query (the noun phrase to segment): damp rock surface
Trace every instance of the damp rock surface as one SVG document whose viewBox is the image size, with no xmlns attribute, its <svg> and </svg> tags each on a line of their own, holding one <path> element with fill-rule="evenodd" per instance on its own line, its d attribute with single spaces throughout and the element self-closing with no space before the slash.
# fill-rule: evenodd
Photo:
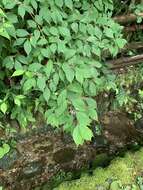
<svg viewBox="0 0 143 190">
<path fill-rule="evenodd" d="M 53 189 L 56 190 L 120 190 L 124 189 L 135 190 L 140 190 L 142 189 L 143 179 L 143 148 L 136 152 L 129 152 L 122 158 L 118 157 L 112 161 L 108 167 L 104 168 L 99 168 L 95 169 L 92 176 L 91 176 L 87 174 L 83 174 L 80 179 L 75 180 L 63 183 L 56 188 Z"/>
<path fill-rule="evenodd" d="M 139 141 L 139 136 L 142 140 L 142 133 L 140 136 L 138 135 L 139 131 L 134 126 L 131 120 L 124 114 L 117 112 L 110 112 L 102 116 L 101 120 L 102 128 L 102 132 L 100 136 L 95 135 L 92 142 L 86 142 L 84 145 L 77 147 L 73 141 L 70 135 L 66 134 L 62 134 L 56 131 L 49 126 L 38 129 L 33 130 L 25 135 L 18 135 L 15 139 L 17 142 L 16 147 L 4 156 L 0 161 L 0 185 L 4 186 L 8 190 L 32 190 L 37 187 L 41 186 L 47 183 L 51 184 L 56 175 L 56 179 L 60 173 L 72 173 L 81 172 L 88 169 L 88 168 L 95 163 L 99 163 L 96 165 L 100 165 L 101 157 L 104 163 L 106 158 L 110 159 L 110 156 L 121 151 L 121 150 L 129 145 Z"/>
</svg>

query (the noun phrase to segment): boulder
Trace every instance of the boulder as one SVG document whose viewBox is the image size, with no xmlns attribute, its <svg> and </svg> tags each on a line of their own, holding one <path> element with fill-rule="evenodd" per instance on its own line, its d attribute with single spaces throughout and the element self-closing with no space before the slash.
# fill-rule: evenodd
<svg viewBox="0 0 143 190">
<path fill-rule="evenodd" d="M 18 135 L 15 139 L 17 143 L 15 147 L 11 148 L 10 152 L 5 155 L 0 161 L 0 185 L 5 187 L 8 190 L 31 190 L 46 183 L 52 184 L 55 177 L 63 173 L 69 173 L 74 174 L 89 169 L 92 165 L 92 163 L 99 163 L 95 165 L 101 165 L 100 160 L 100 155 L 104 155 L 104 160 L 102 156 L 102 162 L 106 162 L 105 158 L 106 159 L 112 157 L 117 153 L 121 152 L 129 146 L 141 141 L 143 135 L 137 135 L 140 133 L 135 126 L 134 128 L 133 122 L 124 114 L 119 112 L 109 112 L 102 116 L 101 121 L 102 130 L 100 135 L 95 135 L 92 142 L 86 142 L 84 145 L 77 147 L 73 141 L 70 135 L 58 132 L 49 126 L 38 128 L 29 132 L 24 135 Z M 97 126 L 92 126 L 93 129 Z"/>
</svg>

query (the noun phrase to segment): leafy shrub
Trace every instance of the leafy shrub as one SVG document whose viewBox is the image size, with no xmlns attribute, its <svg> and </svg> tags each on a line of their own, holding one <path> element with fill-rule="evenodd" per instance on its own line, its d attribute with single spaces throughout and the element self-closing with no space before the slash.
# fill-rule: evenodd
<svg viewBox="0 0 143 190">
<path fill-rule="evenodd" d="M 72 133 L 75 144 L 81 144 L 86 140 L 90 140 L 93 134 L 89 127 L 92 121 L 98 121 L 97 104 L 95 98 L 98 94 L 104 91 L 108 91 L 112 89 L 116 91 L 115 76 L 109 73 L 107 65 L 102 57 L 102 52 L 107 49 L 114 56 L 118 53 L 119 49 L 125 45 L 126 41 L 122 36 L 122 31 L 123 27 L 113 21 L 112 17 L 113 5 L 112 0 L 49 0 L 0 0 L 0 45 L 1 62 L 0 79 L 0 102 L 1 118 L 8 114 L 13 119 L 17 119 L 23 129 L 31 122 L 35 122 L 35 113 L 38 111 L 44 113 L 46 121 L 54 127 L 58 127 L 62 126 L 64 130 Z"/>
</svg>

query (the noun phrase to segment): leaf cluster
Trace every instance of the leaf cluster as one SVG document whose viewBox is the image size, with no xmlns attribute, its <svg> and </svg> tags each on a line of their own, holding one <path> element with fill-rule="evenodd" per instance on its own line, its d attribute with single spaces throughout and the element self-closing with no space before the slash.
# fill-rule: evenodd
<svg viewBox="0 0 143 190">
<path fill-rule="evenodd" d="M 91 140 L 93 135 L 90 126 L 93 121 L 98 121 L 98 111 L 95 96 L 104 91 L 116 90 L 116 85 L 114 82 L 114 76 L 107 73 L 108 69 L 102 55 L 103 50 L 109 50 L 112 56 L 116 56 L 119 50 L 125 46 L 127 40 L 123 39 L 122 31 L 123 27 L 113 21 L 112 17 L 113 7 L 112 0 L 80 0 L 23 0 L 0 0 L 0 59 L 1 63 L 0 78 L 0 101 L 1 119 L 6 115 L 10 115 L 11 119 L 16 119 L 24 129 L 31 122 L 35 122 L 35 113 L 38 111 L 43 113 L 45 118 L 46 122 L 54 127 L 61 127 L 72 134 L 74 140 L 77 145 L 81 144 L 86 140 Z"/>
</svg>

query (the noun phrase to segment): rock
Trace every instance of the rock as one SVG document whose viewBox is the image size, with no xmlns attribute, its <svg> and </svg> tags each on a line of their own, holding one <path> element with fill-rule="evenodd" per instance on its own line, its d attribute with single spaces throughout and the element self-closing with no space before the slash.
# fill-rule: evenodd
<svg viewBox="0 0 143 190">
<path fill-rule="evenodd" d="M 139 189 L 139 184 L 136 177 L 140 177 L 140 183 L 142 186 L 143 180 L 142 174 L 143 168 L 143 148 L 138 151 L 134 152 L 130 152 L 126 153 L 124 157 L 120 158 L 121 157 L 117 157 L 105 168 L 97 168 L 93 171 L 93 175 L 82 175 L 79 179 L 75 180 L 69 181 L 64 182 L 61 184 L 56 188 L 53 190 L 108 190 L 129 189 L 133 189 L 137 190 L 141 189 L 141 185 Z"/>
<path fill-rule="evenodd" d="M 102 134 L 105 138 L 109 144 L 113 149 L 116 148 L 114 149 L 122 148 L 129 144 L 133 143 L 137 141 L 137 131 L 135 127 L 134 126 L 133 122 L 128 118 L 126 114 L 119 112 L 109 112 L 103 116 L 101 122 L 103 127 L 102 129 L 103 133 Z"/>
<path fill-rule="evenodd" d="M 92 142 L 88 142 L 81 146 L 77 147 L 73 141 L 70 135 L 60 133 L 48 126 L 33 130 L 29 132 L 24 135 L 18 135 L 15 139 L 17 143 L 16 147 L 12 150 L 0 160 L 0 184 L 8 190 L 31 190 L 46 183 L 51 184 L 56 175 L 56 179 L 60 173 L 76 173 L 80 172 L 89 168 L 89 165 L 101 165 L 100 162 L 101 158 L 103 163 L 107 157 L 107 161 L 115 155 L 115 152 L 120 152 L 121 149 L 135 142 L 138 142 L 138 132 L 132 123 L 125 114 L 118 112 L 109 112 L 101 117 L 101 121 L 102 127 L 102 131 L 101 135 L 95 135 Z M 139 136 L 142 138 L 142 135 Z"/>
<path fill-rule="evenodd" d="M 18 158 L 20 158 L 21 154 L 20 156 L 19 152 L 15 149 L 11 150 L 10 151 L 10 152 L 4 156 L 4 157 L 0 159 L 0 169 L 5 170 L 6 170 L 10 169 Z"/>
<path fill-rule="evenodd" d="M 74 159 L 76 152 L 74 149 L 70 148 L 65 148 L 61 149 L 57 150 L 59 151 L 54 152 L 53 159 L 55 162 L 61 164 L 70 162 Z"/>
<path fill-rule="evenodd" d="M 143 118 L 138 119 L 135 123 L 135 127 L 138 132 L 142 134 L 143 134 Z"/>
<path fill-rule="evenodd" d="M 23 168 L 22 172 L 18 178 L 18 180 L 25 179 L 23 178 L 27 179 L 32 178 L 32 177 L 42 173 L 43 171 L 43 166 L 42 162 L 36 161 L 29 163 L 23 167 Z"/>
<path fill-rule="evenodd" d="M 68 172 L 71 171 L 73 172 L 88 168 L 88 164 L 89 160 L 93 160 L 95 158 L 96 150 L 92 145 L 84 145 L 80 147 L 77 147 L 70 136 L 65 134 L 62 138 L 61 133 L 57 133 L 53 130 L 47 128 L 47 130 L 41 130 L 37 133 L 35 129 L 32 134 L 28 134 L 18 140 L 15 153 L 9 152 L 0 162 L 0 183 L 8 190 L 31 190 L 36 187 L 42 185 L 46 182 L 51 181 L 53 177 L 62 171 Z M 4 162 L 6 158 L 7 163 Z M 2 163 L 6 163 L 4 165 Z M 11 163 L 8 162 L 11 161 Z"/>
</svg>

